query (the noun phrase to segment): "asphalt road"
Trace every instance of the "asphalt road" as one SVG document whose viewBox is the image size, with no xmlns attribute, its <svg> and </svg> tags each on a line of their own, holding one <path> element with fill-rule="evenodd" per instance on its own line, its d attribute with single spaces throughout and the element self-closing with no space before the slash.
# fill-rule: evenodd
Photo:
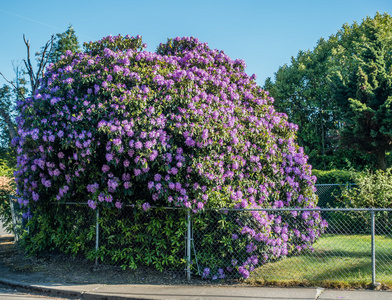
<svg viewBox="0 0 392 300">
<path fill-rule="evenodd" d="M 10 287 L 0 285 L 0 299 L 3 300 L 33 300 L 31 299 L 43 300 L 47 299 L 48 300 L 63 300 L 66 298 L 55 298 L 46 296 L 30 294 L 18 291 Z"/>
</svg>

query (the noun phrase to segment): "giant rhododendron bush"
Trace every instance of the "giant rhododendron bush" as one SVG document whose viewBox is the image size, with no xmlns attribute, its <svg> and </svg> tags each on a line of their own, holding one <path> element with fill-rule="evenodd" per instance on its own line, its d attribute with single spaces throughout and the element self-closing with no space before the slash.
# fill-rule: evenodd
<svg viewBox="0 0 392 300">
<path fill-rule="evenodd" d="M 160 45 L 155 53 L 145 51 L 140 37 L 118 37 L 106 37 L 98 42 L 86 44 L 84 53 L 67 53 L 58 63 L 49 67 L 36 94 L 18 105 L 22 114 L 19 119 L 18 160 L 17 178 L 19 202 L 27 208 L 26 215 L 32 223 L 42 217 L 43 207 L 69 201 L 87 203 L 92 210 L 100 207 L 107 211 L 107 215 L 117 219 L 125 207 L 132 207 L 146 213 L 154 207 L 176 207 L 190 209 L 197 228 L 211 228 L 218 220 L 201 217 L 210 208 L 236 208 L 240 209 L 293 207 L 310 208 L 315 206 L 314 179 L 304 151 L 295 142 L 296 125 L 289 123 L 286 115 L 275 111 L 272 98 L 256 84 L 254 77 L 246 74 L 244 61 L 231 59 L 222 51 L 214 50 L 194 38 L 176 38 Z M 218 251 L 212 247 L 203 264 L 203 276 L 222 276 L 229 271 L 236 271 L 246 278 L 256 266 L 274 259 L 297 253 L 311 246 L 326 225 L 317 212 L 292 213 L 284 218 L 270 211 L 243 212 L 221 228 L 227 236 L 216 236 L 213 241 L 221 246 Z M 228 254 L 244 253 L 243 261 L 236 260 Z M 162 221 L 161 232 L 166 224 Z"/>
</svg>

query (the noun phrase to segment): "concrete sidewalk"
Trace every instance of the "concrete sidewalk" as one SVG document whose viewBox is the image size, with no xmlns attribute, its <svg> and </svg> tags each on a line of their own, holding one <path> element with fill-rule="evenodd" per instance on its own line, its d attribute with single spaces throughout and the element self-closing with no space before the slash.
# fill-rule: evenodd
<svg viewBox="0 0 392 300">
<path fill-rule="evenodd" d="M 132 299 L 179 299 L 183 300 L 198 299 L 211 299 L 215 300 L 222 299 L 229 300 L 242 299 L 283 300 L 316 300 L 348 299 L 355 300 L 392 300 L 392 291 L 377 291 L 359 290 L 355 291 L 343 290 L 326 290 L 319 288 L 286 288 L 264 287 L 246 287 L 216 286 L 152 285 L 111 285 L 91 284 L 85 285 L 46 283 L 29 283 L 16 281 L 6 278 L 0 278 L 0 283 L 17 288 L 42 293 L 48 294 L 52 296 L 60 296 L 79 299 L 102 299 L 109 300 Z"/>
</svg>

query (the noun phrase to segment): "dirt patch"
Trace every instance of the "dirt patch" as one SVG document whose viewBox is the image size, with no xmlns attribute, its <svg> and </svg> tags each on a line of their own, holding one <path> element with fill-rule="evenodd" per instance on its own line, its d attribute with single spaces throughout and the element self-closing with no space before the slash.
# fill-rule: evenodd
<svg viewBox="0 0 392 300">
<path fill-rule="evenodd" d="M 245 284 L 239 280 L 210 281 L 202 280 L 194 275 L 191 281 L 186 280 L 185 271 L 166 271 L 160 272 L 154 269 L 145 267 L 141 267 L 135 270 L 122 270 L 120 267 L 100 264 L 97 266 L 92 262 L 84 259 L 76 258 L 66 255 L 58 253 L 49 253 L 43 254 L 38 257 L 32 256 L 28 256 L 9 238 L 0 238 L 0 267 L 7 270 L 15 279 L 15 275 L 28 276 L 25 278 L 35 278 L 35 281 L 41 281 L 61 283 L 90 284 L 141 284 L 164 285 L 241 285 Z"/>
</svg>

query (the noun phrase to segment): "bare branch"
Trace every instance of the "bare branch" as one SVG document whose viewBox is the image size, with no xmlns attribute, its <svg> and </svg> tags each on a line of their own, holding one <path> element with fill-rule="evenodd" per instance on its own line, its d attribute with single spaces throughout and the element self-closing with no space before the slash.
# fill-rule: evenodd
<svg viewBox="0 0 392 300">
<path fill-rule="evenodd" d="M 44 75 L 44 71 L 45 67 L 48 62 L 51 51 L 52 52 L 54 37 L 54 35 L 52 35 L 51 38 L 45 45 L 41 55 L 40 62 L 37 73 L 37 79 L 40 73 L 42 77 Z M 48 52 L 48 55 L 45 54 Z M 48 49 L 49 47 L 49 51 Z"/>
<path fill-rule="evenodd" d="M 28 39 L 27 41 L 24 34 L 23 36 L 24 42 L 26 46 L 27 50 L 27 60 L 23 60 L 30 78 L 31 89 L 32 95 L 34 92 L 38 87 L 39 85 L 39 78 L 44 75 L 44 71 L 47 64 L 49 60 L 50 53 L 52 52 L 54 39 L 54 35 L 51 36 L 51 38 L 45 45 L 39 59 L 39 63 L 37 72 L 35 74 L 31 63 L 30 54 L 30 43 Z"/>
<path fill-rule="evenodd" d="M 23 92 L 20 91 L 25 90 L 20 88 L 20 75 L 21 73 L 19 68 L 21 64 L 19 61 L 17 65 L 16 66 L 13 60 L 12 62 L 13 68 L 16 75 L 16 85 L 13 84 L 14 87 L 17 94 L 17 100 L 19 100 L 21 98 L 25 99 L 25 96 Z"/>
<path fill-rule="evenodd" d="M 0 74 L 4 79 L 6 82 L 10 84 L 17 90 L 17 86 L 11 81 L 10 81 L 4 76 L 2 72 L 0 72 Z"/>
<path fill-rule="evenodd" d="M 30 78 L 30 82 L 32 90 L 32 94 L 34 92 L 37 79 L 34 74 L 32 64 L 31 66 L 30 53 L 30 41 L 28 40 L 26 40 L 25 35 L 23 35 L 23 39 L 26 46 L 27 54 L 27 62 L 25 59 L 23 60 L 27 70 Z"/>
</svg>

